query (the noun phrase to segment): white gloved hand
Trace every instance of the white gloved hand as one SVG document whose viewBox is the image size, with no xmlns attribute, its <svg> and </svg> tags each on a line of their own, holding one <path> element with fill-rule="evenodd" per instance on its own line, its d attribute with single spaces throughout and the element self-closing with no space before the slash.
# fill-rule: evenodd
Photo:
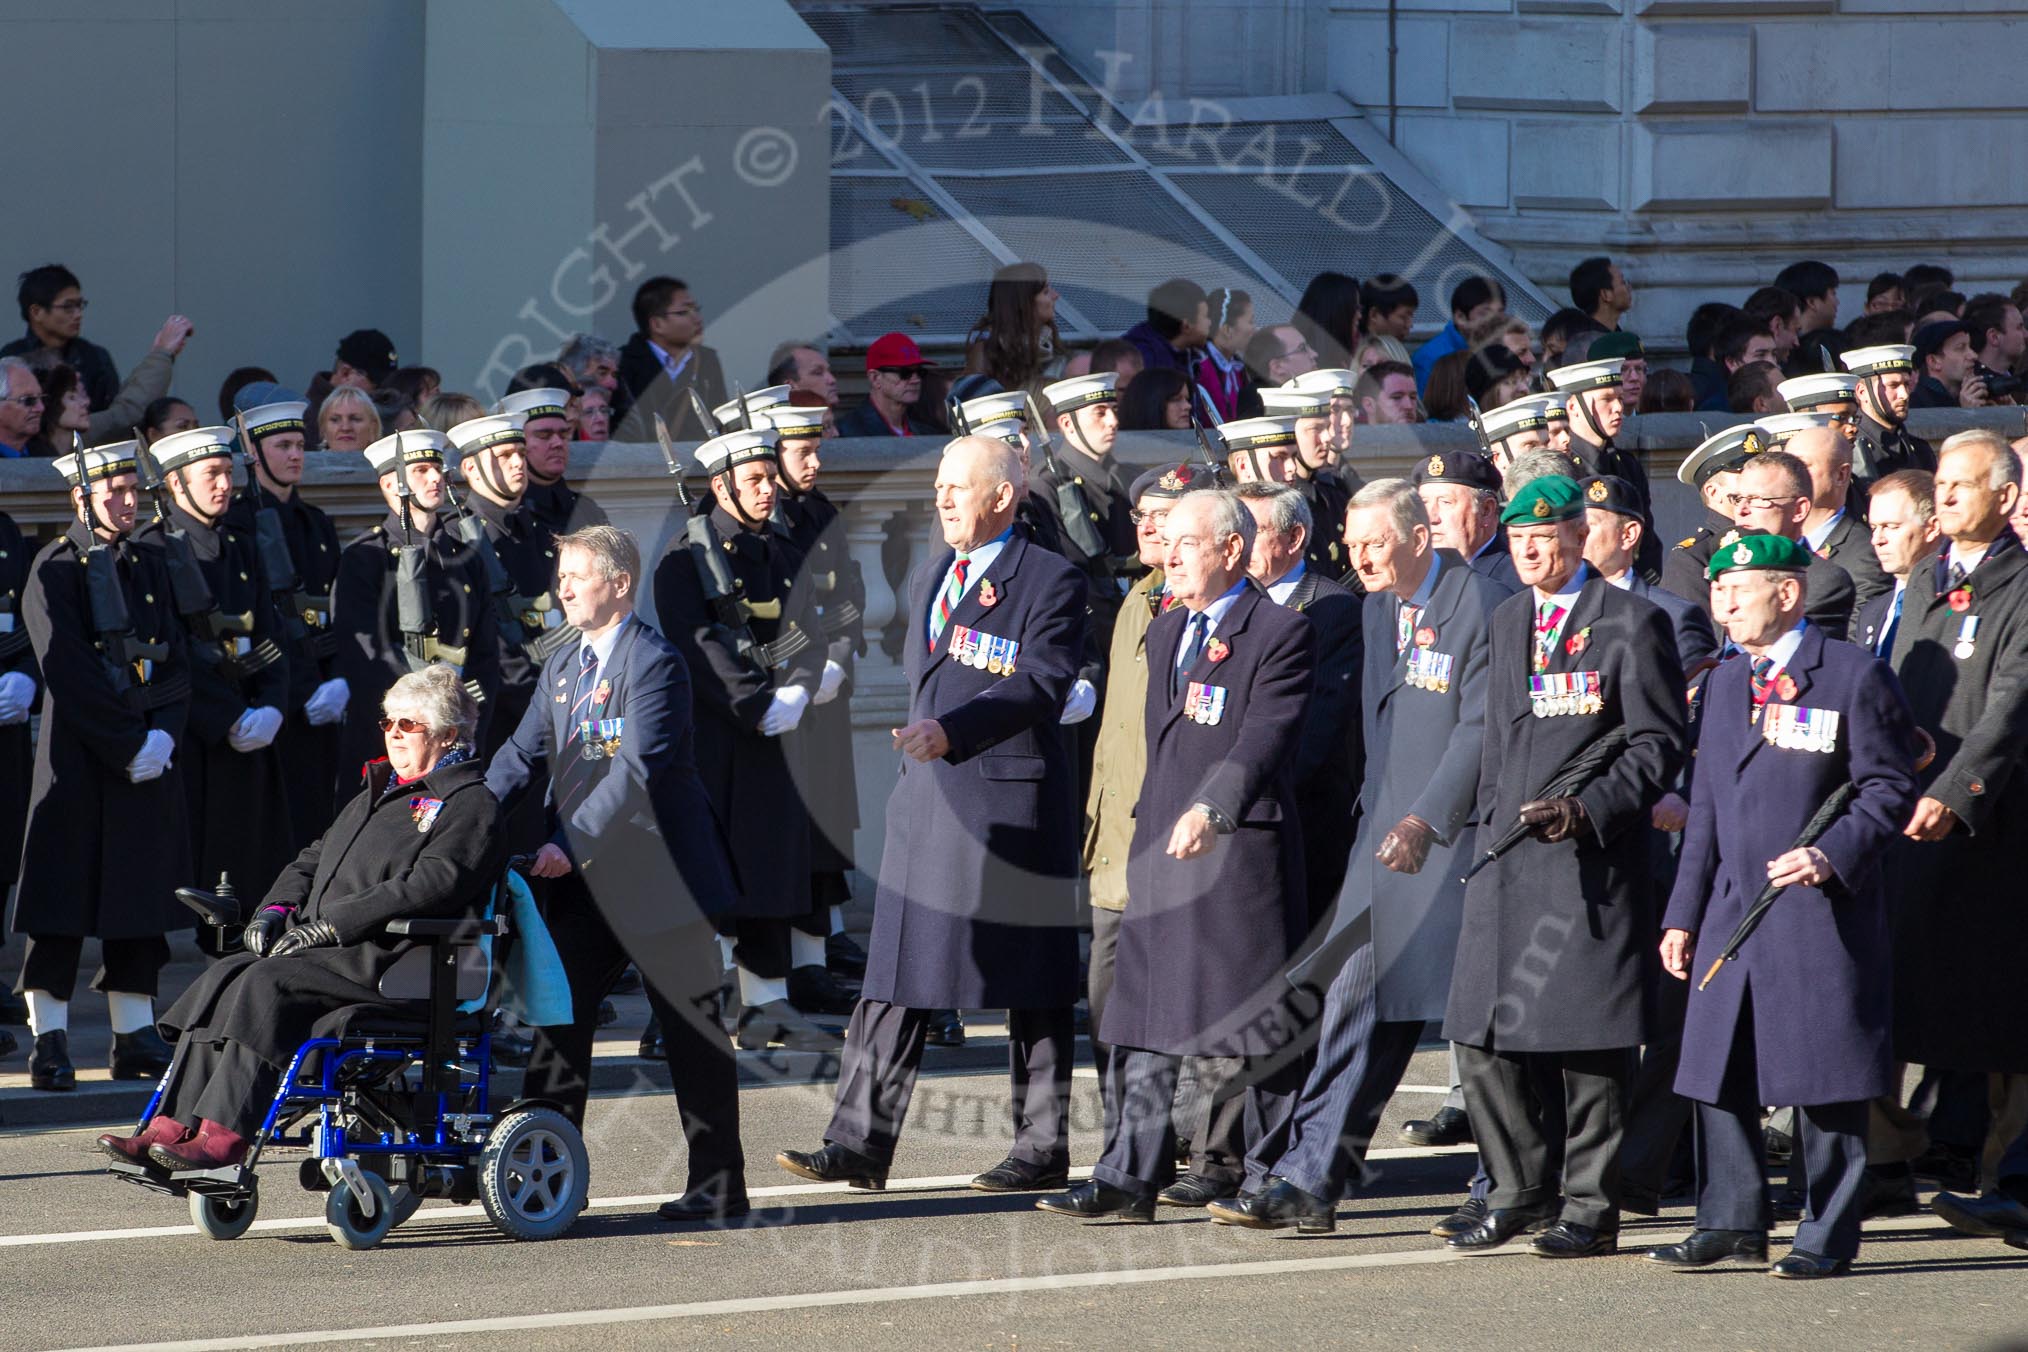
<svg viewBox="0 0 2028 1352">
<path fill-rule="evenodd" d="M 281 727 L 282 717 L 280 710 L 269 706 L 248 708 L 228 734 L 228 743 L 233 750 L 244 753 L 263 749 L 271 743 Z"/>
<path fill-rule="evenodd" d="M 23 672 L 0 673 L 0 725 L 9 725 L 27 721 L 36 691 L 36 684 L 33 678 Z"/>
<path fill-rule="evenodd" d="M 759 731 L 766 736 L 777 736 L 793 730 L 799 723 L 811 699 L 809 691 L 800 686 L 788 686 L 774 692 L 770 705 L 760 720 Z"/>
<path fill-rule="evenodd" d="M 146 734 L 143 745 L 128 766 L 126 771 L 131 783 L 142 783 L 160 777 L 170 765 L 175 743 L 166 731 L 153 729 Z"/>
<path fill-rule="evenodd" d="M 307 722 L 312 726 L 326 726 L 340 721 L 349 702 L 349 684 L 342 678 L 333 678 L 318 685 L 305 703 L 303 711 Z"/>
<path fill-rule="evenodd" d="M 1096 689 L 1091 681 L 1081 678 L 1075 681 L 1066 701 L 1059 722 L 1064 725 L 1080 723 L 1092 715 L 1096 707 Z"/>
<path fill-rule="evenodd" d="M 823 671 L 819 688 L 812 700 L 812 704 L 821 705 L 826 704 L 835 699 L 844 681 L 845 673 L 842 665 L 835 661 L 827 659 Z"/>
</svg>

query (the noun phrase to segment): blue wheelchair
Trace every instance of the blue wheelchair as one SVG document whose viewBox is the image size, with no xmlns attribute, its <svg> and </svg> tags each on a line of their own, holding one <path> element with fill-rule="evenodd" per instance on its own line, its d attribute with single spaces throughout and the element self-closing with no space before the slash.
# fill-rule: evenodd
<svg viewBox="0 0 2028 1352">
<path fill-rule="evenodd" d="M 527 887 L 512 870 L 504 875 L 483 918 L 393 920 L 386 934 L 421 942 L 383 975 L 378 990 L 388 1004 L 352 1006 L 325 1015 L 293 1055 L 242 1164 L 221 1169 L 166 1172 L 150 1164 L 112 1163 L 114 1175 L 157 1192 L 187 1198 L 196 1230 L 218 1241 L 239 1238 L 254 1222 L 260 1198 L 256 1166 L 268 1147 L 308 1149 L 298 1171 L 302 1187 L 326 1193 L 325 1220 L 332 1239 L 350 1250 L 372 1249 L 430 1197 L 480 1205 L 498 1231 L 518 1241 L 555 1239 L 572 1225 L 588 1201 L 589 1160 L 580 1130 L 554 1103 L 519 1099 L 495 1111 L 491 1096 L 491 1018 L 498 989 L 491 962 L 511 933 L 505 905 L 516 887 L 525 903 Z M 179 888 L 178 897 L 202 917 L 216 952 L 238 948 L 242 920 L 238 902 L 223 879 L 217 892 Z M 140 1118 L 143 1126 L 154 1117 L 170 1077 L 165 1075 Z M 531 903 L 513 907 L 527 929 L 541 925 Z"/>
</svg>

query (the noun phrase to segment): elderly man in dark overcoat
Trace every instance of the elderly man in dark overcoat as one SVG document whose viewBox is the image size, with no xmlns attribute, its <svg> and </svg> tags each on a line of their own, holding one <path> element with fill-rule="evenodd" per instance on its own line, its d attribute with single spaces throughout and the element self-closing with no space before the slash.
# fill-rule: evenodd
<svg viewBox="0 0 2028 1352">
<path fill-rule="evenodd" d="M 1227 490 L 1203 490 L 1180 498 L 1164 524 L 1166 587 L 1175 604 L 1149 626 L 1146 719 L 1148 767 L 1138 802 L 1128 868 L 1129 903 L 1119 930 L 1115 986 L 1097 1034 L 1113 1046 L 1104 1082 L 1106 1143 L 1090 1181 L 1036 1205 L 1072 1217 L 1152 1221 L 1158 1178 L 1172 1147 L 1169 1109 L 1184 1056 L 1246 1057 L 1247 1126 L 1254 1137 L 1284 1131 L 1301 1081 L 1301 1061 L 1288 1051 L 1301 1022 L 1286 998 L 1283 966 L 1308 929 L 1301 832 L 1295 801 L 1295 753 L 1314 677 L 1317 638 L 1310 620 L 1273 602 L 1245 571 L 1255 525 L 1243 502 Z"/>
<path fill-rule="evenodd" d="M 909 723 L 891 732 L 902 768 L 890 801 L 862 997 L 850 1020 L 833 1115 L 820 1150 L 778 1154 L 780 1165 L 800 1177 L 883 1188 L 918 1069 L 930 1014 L 941 1008 L 980 1007 L 1008 1009 L 1014 1143 L 1006 1160 L 973 1181 L 981 1191 L 1014 1191 L 1060 1186 L 1067 1178 L 1074 1003 L 1078 993 L 1076 886 L 1080 845 L 1074 762 L 1059 718 L 1083 653 L 1086 583 L 1075 568 L 1013 529 L 1023 476 L 1014 449 L 998 439 L 971 435 L 950 442 L 937 469 L 936 505 L 944 542 L 910 580 L 904 670 L 910 689 Z"/>
<path fill-rule="evenodd" d="M 1486 847 L 1518 823 L 1529 834 L 1473 878 L 1466 891 L 1464 919 L 1444 1026 L 1457 1051 L 1474 1132 L 1492 1186 L 1486 1218 L 1445 1243 L 1466 1254 L 1494 1251 L 1525 1230 L 1550 1226 L 1531 1246 L 1540 1257 L 1581 1257 L 1615 1250 L 1619 1215 L 1617 1160 L 1634 1049 L 1645 1040 L 1649 955 L 1657 931 L 1647 831 L 1652 809 L 1680 769 L 1685 733 L 1683 682 L 1672 629 L 1662 610 L 1613 586 L 1583 562 L 1584 494 L 1567 476 L 1545 476 L 1519 489 L 1501 515 L 1524 590 L 1502 603 L 1493 618 L 1475 849 Z M 1566 1112 L 1560 1208 L 1550 1143 L 1530 1083 L 1561 1081 Z M 1578 756 L 1604 758 L 1580 784 L 1557 784 Z M 1593 749 L 1620 729 L 1627 740 L 1616 752 Z"/>
<path fill-rule="evenodd" d="M 1859 1242 L 1869 1100 L 1892 1086 L 1890 949 L 1881 860 L 1915 803 L 1914 726 L 1893 675 L 1865 649 L 1829 638 L 1803 619 L 1809 552 L 1785 537 L 1756 533 L 1716 552 L 1709 567 L 1714 611 L 1744 655 L 1721 663 L 1703 694 L 1697 777 L 1662 945 L 1663 966 L 1675 978 L 1698 984 L 1768 883 L 1785 889 L 1737 955 L 1689 993 L 1676 1089 L 1697 1104 L 1698 1194 L 1696 1230 L 1686 1241 L 1651 1252 L 1652 1260 L 1678 1268 L 1766 1262 L 1769 1222 L 1761 1123 L 1762 1104 L 1797 1105 L 1808 1210 L 1790 1253 L 1772 1267 L 1778 1277 L 1830 1276 L 1850 1265 Z M 1829 796 L 1852 784 L 1852 800 L 1816 839 L 1803 843 L 1802 830 Z"/>
</svg>

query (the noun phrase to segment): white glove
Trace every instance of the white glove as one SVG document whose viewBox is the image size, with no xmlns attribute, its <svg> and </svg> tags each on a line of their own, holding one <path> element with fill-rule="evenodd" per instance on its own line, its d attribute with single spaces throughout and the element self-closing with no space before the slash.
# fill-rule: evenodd
<svg viewBox="0 0 2028 1352">
<path fill-rule="evenodd" d="M 1059 722 L 1064 725 L 1080 723 L 1092 716 L 1096 706 L 1096 689 L 1091 681 L 1080 678 L 1075 681 L 1066 701 Z"/>
<path fill-rule="evenodd" d="M 27 721 L 36 691 L 35 680 L 25 673 L 16 671 L 0 674 L 0 725 L 9 725 Z"/>
<path fill-rule="evenodd" d="M 822 675 L 819 689 L 813 698 L 812 703 L 818 705 L 826 704 L 835 699 L 842 685 L 845 675 L 843 667 L 836 661 L 827 659 Z"/>
<path fill-rule="evenodd" d="M 162 776 L 170 764 L 174 749 L 174 741 L 166 731 L 154 728 L 146 734 L 143 745 L 126 769 L 132 783 L 146 782 Z"/>
<path fill-rule="evenodd" d="M 338 722 L 342 717 L 349 702 L 349 684 L 342 678 L 334 678 L 318 685 L 305 703 L 303 711 L 307 722 L 313 726 L 325 726 Z"/>
<path fill-rule="evenodd" d="M 793 730 L 798 724 L 810 702 L 810 693 L 802 686 L 787 686 L 774 692 L 771 703 L 761 718 L 759 730 L 764 736 L 777 736 Z"/>
<path fill-rule="evenodd" d="M 227 740 L 232 749 L 243 753 L 262 750 L 271 743 L 282 725 L 283 717 L 279 709 L 268 706 L 248 708 L 229 732 Z"/>
</svg>

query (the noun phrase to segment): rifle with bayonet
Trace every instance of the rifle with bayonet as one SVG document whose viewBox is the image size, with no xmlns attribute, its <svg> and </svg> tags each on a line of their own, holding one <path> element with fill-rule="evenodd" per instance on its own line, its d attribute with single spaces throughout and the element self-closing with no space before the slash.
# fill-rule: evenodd
<svg viewBox="0 0 2028 1352">
<path fill-rule="evenodd" d="M 135 644 L 125 593 L 118 573 L 117 554 L 98 533 L 99 513 L 93 502 L 90 479 L 86 471 L 79 438 L 73 433 L 72 461 L 75 471 L 74 486 L 81 496 L 79 507 L 86 532 L 86 547 L 83 559 L 93 642 L 107 668 L 113 688 L 131 697 L 149 674 L 149 662 L 166 654 L 166 647 Z"/>
<path fill-rule="evenodd" d="M 402 540 L 395 571 L 397 626 L 411 670 L 419 670 L 434 660 L 436 623 L 433 600 L 428 585 L 426 550 L 417 540 L 412 517 L 413 493 L 408 480 L 408 466 L 397 441 L 395 473 L 398 514 L 401 519 Z M 462 667 L 462 652 L 453 664 Z"/>
<path fill-rule="evenodd" d="M 1041 451 L 1044 472 L 1052 485 L 1054 505 L 1065 539 L 1089 560 L 1089 566 L 1113 572 L 1113 557 L 1097 526 L 1097 517 L 1083 491 L 1081 478 L 1070 473 L 1056 456 L 1052 436 L 1043 421 L 1032 393 L 1026 393 L 1030 421 L 1031 442 Z"/>
<path fill-rule="evenodd" d="M 303 612 L 316 610 L 307 601 L 279 514 L 262 490 L 257 473 L 257 451 L 242 411 L 234 413 L 234 422 L 241 448 L 245 482 L 240 495 L 251 511 L 258 556 L 290 638 L 298 641 L 307 635 L 308 623 Z"/>
</svg>

